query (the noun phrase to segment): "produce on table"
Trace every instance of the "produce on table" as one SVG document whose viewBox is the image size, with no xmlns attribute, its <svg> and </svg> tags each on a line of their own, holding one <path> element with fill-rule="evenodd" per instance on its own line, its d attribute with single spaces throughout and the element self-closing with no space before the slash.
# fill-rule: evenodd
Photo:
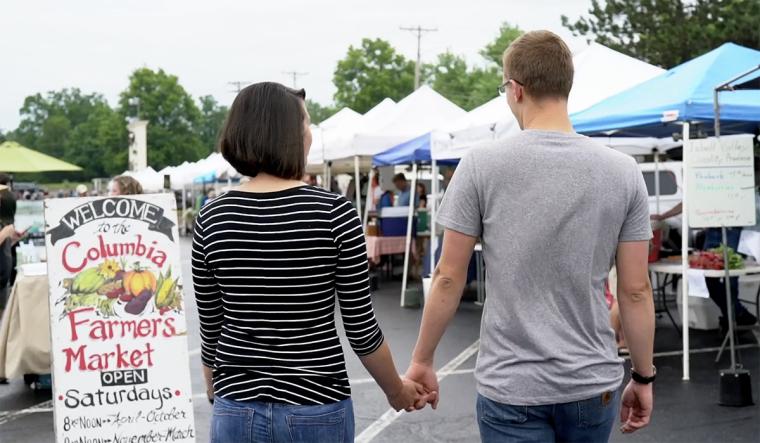
<svg viewBox="0 0 760 443">
<path fill-rule="evenodd" d="M 724 266 L 723 245 L 722 247 L 712 249 L 708 251 L 696 252 L 689 256 L 689 266 L 694 269 L 723 270 Z M 732 248 L 728 248 L 728 259 L 729 257 L 728 269 L 740 269 L 744 267 L 744 260 L 741 255 L 737 254 Z"/>
</svg>

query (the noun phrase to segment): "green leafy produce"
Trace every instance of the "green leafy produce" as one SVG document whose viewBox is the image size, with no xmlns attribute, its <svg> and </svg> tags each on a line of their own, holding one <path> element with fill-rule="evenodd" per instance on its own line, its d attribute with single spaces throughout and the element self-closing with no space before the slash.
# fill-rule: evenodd
<svg viewBox="0 0 760 443">
<path fill-rule="evenodd" d="M 742 256 L 732 249 L 734 248 L 727 247 L 728 255 L 728 269 L 740 269 L 744 267 L 744 260 Z M 722 245 L 718 247 L 710 250 L 710 252 L 717 253 L 722 259 L 724 252 L 725 247 L 726 246 Z"/>
</svg>

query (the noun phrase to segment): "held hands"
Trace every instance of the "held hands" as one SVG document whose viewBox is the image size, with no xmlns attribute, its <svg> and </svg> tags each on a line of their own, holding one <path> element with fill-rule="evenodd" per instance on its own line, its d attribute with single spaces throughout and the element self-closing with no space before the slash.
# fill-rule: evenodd
<svg viewBox="0 0 760 443">
<path fill-rule="evenodd" d="M 413 381 L 405 377 L 402 380 L 402 385 L 401 389 L 387 396 L 388 401 L 392 408 L 397 411 L 403 410 L 410 412 L 423 409 L 429 401 L 429 397 L 435 393 L 426 392 L 425 388 L 420 384 Z"/>
<path fill-rule="evenodd" d="M 433 409 L 437 409 L 439 398 L 439 386 L 437 376 L 431 362 L 430 364 L 418 362 L 413 360 L 406 373 L 406 378 L 421 384 L 426 392 L 428 393 L 426 400 L 427 403 L 431 404 Z"/>
<path fill-rule="evenodd" d="M 647 426 L 650 421 L 653 408 L 653 399 L 652 384 L 640 384 L 630 380 L 623 393 L 621 410 L 620 414 L 621 424 L 620 430 L 624 433 L 632 433 Z"/>
</svg>

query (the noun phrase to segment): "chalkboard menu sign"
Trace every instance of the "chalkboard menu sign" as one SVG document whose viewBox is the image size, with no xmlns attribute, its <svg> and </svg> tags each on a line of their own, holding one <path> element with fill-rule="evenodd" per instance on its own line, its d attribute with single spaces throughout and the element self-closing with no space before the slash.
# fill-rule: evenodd
<svg viewBox="0 0 760 443">
<path fill-rule="evenodd" d="M 689 214 L 689 225 L 694 228 L 751 226 L 756 224 L 753 155 L 753 141 L 751 135 L 734 135 L 688 141 L 686 148 L 688 206 Z"/>
</svg>

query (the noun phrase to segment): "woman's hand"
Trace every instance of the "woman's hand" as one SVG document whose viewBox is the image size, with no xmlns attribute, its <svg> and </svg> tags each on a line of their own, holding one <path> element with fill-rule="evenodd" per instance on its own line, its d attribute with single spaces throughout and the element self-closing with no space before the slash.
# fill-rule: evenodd
<svg viewBox="0 0 760 443">
<path fill-rule="evenodd" d="M 392 408 L 397 411 L 404 410 L 408 412 L 423 409 L 427 401 L 428 394 L 425 391 L 424 387 L 420 384 L 405 378 L 402 381 L 402 385 L 401 389 L 387 396 L 388 401 Z"/>
<path fill-rule="evenodd" d="M 208 366 L 203 365 L 203 372 L 204 378 L 206 385 L 207 397 L 209 401 L 213 403 L 214 395 L 213 376 L 213 372 L 212 368 L 206 367 Z"/>
</svg>

